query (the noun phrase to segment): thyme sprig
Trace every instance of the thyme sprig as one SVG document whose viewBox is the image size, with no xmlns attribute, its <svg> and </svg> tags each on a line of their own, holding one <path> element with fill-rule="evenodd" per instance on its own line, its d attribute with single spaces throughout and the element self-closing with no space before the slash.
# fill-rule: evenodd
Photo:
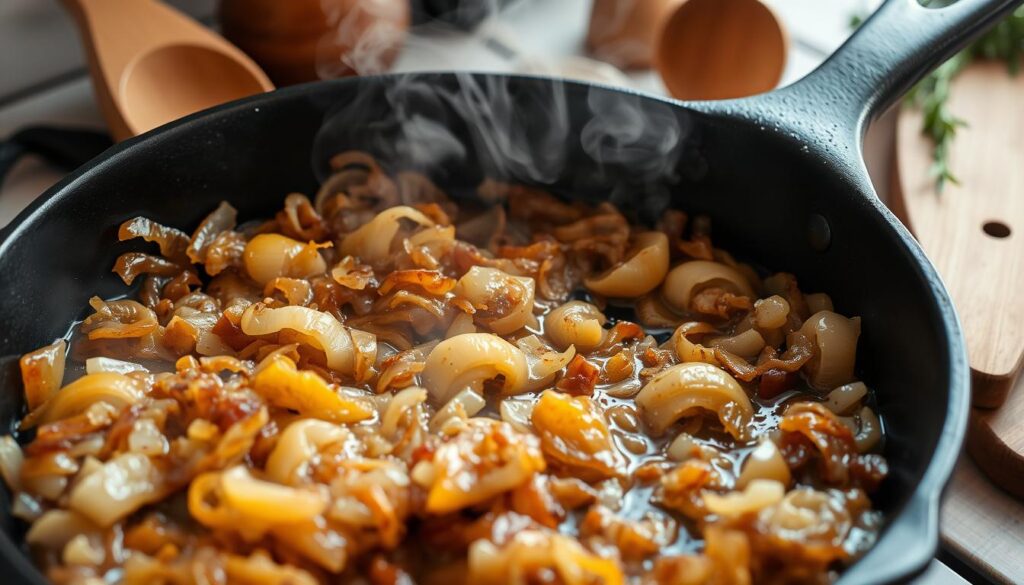
<svg viewBox="0 0 1024 585">
<path fill-rule="evenodd" d="M 909 93 L 906 99 L 912 105 L 921 109 L 923 114 L 922 133 L 929 137 L 934 144 L 932 165 L 929 172 L 934 179 L 937 191 L 941 192 L 947 182 L 959 184 L 950 164 L 950 149 L 958 129 L 967 125 L 966 121 L 957 117 L 949 106 L 950 88 L 952 80 L 975 59 L 992 59 L 1006 62 L 1010 76 L 1019 71 L 1024 53 L 1024 6 L 1016 10 L 979 39 L 941 65 L 916 85 Z M 949 4 L 949 0 L 922 0 L 922 4 L 929 6 Z M 865 17 L 856 15 L 851 18 L 851 26 L 858 27 Z"/>
</svg>

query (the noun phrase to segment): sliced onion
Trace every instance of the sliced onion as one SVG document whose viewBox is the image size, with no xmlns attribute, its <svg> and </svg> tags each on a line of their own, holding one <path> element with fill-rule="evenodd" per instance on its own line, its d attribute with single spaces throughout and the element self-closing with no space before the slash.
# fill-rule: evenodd
<svg viewBox="0 0 1024 585">
<path fill-rule="evenodd" d="M 129 452 L 117 456 L 107 462 L 99 469 L 80 480 L 71 491 L 68 503 L 70 509 L 79 513 L 102 527 L 107 527 L 146 504 L 161 500 L 167 493 L 160 473 L 147 456 Z"/>
<path fill-rule="evenodd" d="M 536 335 L 530 335 L 517 341 L 516 345 L 522 350 L 525 356 L 529 373 L 529 379 L 519 392 L 538 390 L 550 385 L 558 373 L 565 369 L 576 354 L 575 347 L 571 345 L 563 352 L 559 352 L 543 344 Z"/>
<path fill-rule="evenodd" d="M 186 251 L 189 259 L 194 263 L 205 263 L 206 250 L 220 232 L 235 228 L 237 217 L 237 212 L 227 201 L 222 201 L 216 209 L 203 220 L 193 234 Z"/>
<path fill-rule="evenodd" d="M 423 227 L 433 226 L 434 222 L 421 212 L 411 207 L 405 206 L 396 206 L 382 211 L 371 220 L 351 233 L 345 236 L 340 247 L 342 254 L 358 257 L 361 261 L 373 264 L 384 262 L 389 258 L 393 242 L 401 227 L 400 220 L 408 220 Z"/>
<path fill-rule="evenodd" d="M 127 374 L 133 372 L 148 372 L 147 368 L 137 363 L 104 357 L 95 357 L 86 359 L 86 370 L 87 374 L 110 373 Z"/>
<path fill-rule="evenodd" d="M 9 436 L 0 437 L 0 473 L 11 491 L 17 491 L 20 487 L 20 482 L 21 468 L 24 460 L 24 456 L 20 447 L 13 437 Z"/>
<path fill-rule="evenodd" d="M 54 509 L 46 512 L 33 523 L 26 534 L 25 539 L 29 544 L 42 546 L 51 549 L 61 549 L 73 538 L 77 535 L 99 532 L 100 528 L 86 517 L 74 511 L 61 509 Z"/>
<path fill-rule="evenodd" d="M 185 252 L 189 244 L 189 238 L 187 234 L 175 228 L 164 226 L 141 216 L 126 221 L 119 226 L 118 237 L 121 242 L 140 237 L 149 242 L 158 244 L 161 255 L 178 263 L 184 263 L 187 259 Z"/>
<path fill-rule="evenodd" d="M 65 368 L 66 342 L 62 338 L 49 345 L 26 354 L 21 357 L 19 363 L 21 371 L 26 401 L 30 410 L 35 409 L 53 396 L 61 386 Z"/>
<path fill-rule="evenodd" d="M 59 420 L 84 412 L 94 403 L 104 402 L 119 410 L 142 399 L 144 392 L 137 380 L 122 374 L 105 372 L 94 374 L 88 374 L 68 385 L 55 394 L 53 398 L 28 415 L 23 421 L 22 428 L 30 428 L 39 423 L 48 423 Z"/>
<path fill-rule="evenodd" d="M 471 418 L 480 412 L 486 405 L 486 401 L 478 392 L 468 388 L 459 392 L 444 406 L 435 414 L 430 422 L 430 426 L 431 430 L 436 431 L 442 428 L 449 421 L 454 418 Z"/>
<path fill-rule="evenodd" d="M 532 433 L 533 429 L 531 419 L 533 410 L 536 405 L 536 401 L 532 399 L 526 400 L 512 398 L 508 398 L 501 401 L 499 409 L 502 420 L 512 425 L 516 430 L 526 433 Z"/>
<path fill-rule="evenodd" d="M 286 329 L 292 330 L 311 337 L 325 353 L 328 367 L 344 374 L 355 374 L 356 351 L 350 331 L 330 314 L 305 307 L 293 306 L 277 308 L 270 308 L 259 302 L 246 309 L 241 318 L 241 329 L 246 335 L 257 336 L 277 333 Z"/>
</svg>

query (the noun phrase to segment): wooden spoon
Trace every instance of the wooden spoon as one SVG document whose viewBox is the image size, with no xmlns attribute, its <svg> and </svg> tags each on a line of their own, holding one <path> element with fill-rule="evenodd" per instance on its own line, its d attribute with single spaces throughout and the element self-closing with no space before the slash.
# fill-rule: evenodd
<svg viewBox="0 0 1024 585">
<path fill-rule="evenodd" d="M 274 87 L 262 70 L 240 50 L 190 18 L 156 0 L 65 0 L 81 31 L 88 55 L 90 71 L 101 110 L 115 139 L 122 140 L 195 112 L 239 98 L 270 90 Z"/>
<path fill-rule="evenodd" d="M 706 100 L 736 98 L 762 93 L 773 89 L 781 79 L 787 56 L 787 35 L 773 12 L 759 0 L 685 0 L 665 17 L 659 36 L 655 43 L 654 64 L 669 92 L 676 98 L 686 100 Z"/>
</svg>

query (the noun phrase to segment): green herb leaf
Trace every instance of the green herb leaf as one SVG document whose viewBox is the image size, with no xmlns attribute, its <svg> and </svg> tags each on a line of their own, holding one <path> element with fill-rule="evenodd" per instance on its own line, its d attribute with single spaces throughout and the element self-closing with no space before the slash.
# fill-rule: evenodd
<svg viewBox="0 0 1024 585">
<path fill-rule="evenodd" d="M 956 117 L 948 107 L 951 81 L 972 61 L 979 58 L 999 60 L 1006 62 L 1009 74 L 1014 75 L 1018 72 L 1024 52 L 1024 8 L 1018 8 L 986 34 L 941 65 L 917 84 L 907 95 L 907 102 L 921 109 L 923 114 L 922 133 L 928 136 L 934 144 L 933 157 L 930 174 L 934 179 L 937 192 L 941 192 L 946 183 L 959 184 L 950 166 L 950 149 L 958 128 L 966 126 L 967 122 Z M 857 27 L 866 19 L 863 15 L 853 15 L 850 26 Z M 921 0 L 922 5 L 942 5 L 946 0 Z"/>
</svg>

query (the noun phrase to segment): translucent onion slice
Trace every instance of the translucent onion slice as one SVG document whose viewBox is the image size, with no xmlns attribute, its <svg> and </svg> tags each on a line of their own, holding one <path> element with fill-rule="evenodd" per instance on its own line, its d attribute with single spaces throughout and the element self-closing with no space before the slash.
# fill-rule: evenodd
<svg viewBox="0 0 1024 585">
<path fill-rule="evenodd" d="M 276 484 L 254 478 L 244 466 L 238 465 L 221 474 L 221 487 L 227 506 L 237 513 L 240 522 L 252 517 L 257 523 L 274 524 L 289 524 L 312 520 L 323 512 L 328 503 L 323 494 L 317 491 L 303 490 Z"/>
<path fill-rule="evenodd" d="M 50 549 L 60 549 L 76 535 L 99 532 L 100 528 L 86 517 L 74 511 L 61 509 L 53 509 L 46 512 L 33 523 L 26 534 L 26 542 L 33 545 L 43 546 Z"/>
<path fill-rule="evenodd" d="M 834 389 L 826 396 L 824 404 L 830 410 L 834 413 L 840 415 L 847 414 L 867 396 L 868 392 L 867 386 L 862 382 L 854 382 L 852 383 L 843 385 Z"/>
<path fill-rule="evenodd" d="M 535 282 L 532 278 L 513 276 L 495 268 L 474 266 L 459 279 L 453 291 L 458 297 L 468 300 L 479 311 L 474 317 L 499 335 L 507 335 L 533 322 L 533 308 L 535 296 Z"/>
<path fill-rule="evenodd" d="M 141 237 L 146 241 L 158 244 L 161 255 L 182 265 L 188 259 L 185 252 L 189 245 L 189 236 L 178 229 L 161 225 L 141 216 L 126 221 L 119 226 L 118 237 L 120 241 Z"/>
<path fill-rule="evenodd" d="M 340 249 L 342 254 L 355 256 L 364 262 L 375 264 L 387 261 L 390 255 L 393 242 L 401 226 L 400 220 L 407 220 L 424 227 L 434 226 L 434 222 L 421 212 L 411 207 L 405 206 L 396 206 L 385 210 L 376 215 L 372 220 L 345 236 L 341 244 Z"/>
<path fill-rule="evenodd" d="M 252 389 L 274 406 L 296 410 L 302 415 L 336 422 L 349 423 L 370 418 L 375 412 L 370 403 L 365 397 L 349 396 L 343 394 L 330 385 L 314 372 L 297 370 L 294 362 L 286 356 L 278 355 L 260 369 L 252 379 Z"/>
<path fill-rule="evenodd" d="M 24 456 L 20 447 L 11 435 L 0 437 L 0 474 L 11 491 L 19 490 L 20 486 L 21 467 L 24 461 Z"/>
<path fill-rule="evenodd" d="M 754 513 L 781 502 L 785 494 L 785 488 L 783 484 L 777 481 L 768 479 L 754 479 L 740 492 L 732 492 L 724 495 L 720 495 L 713 492 L 703 491 L 703 497 L 704 503 L 710 512 L 722 516 L 736 516 Z"/>
<path fill-rule="evenodd" d="M 102 527 L 108 527 L 144 505 L 163 499 L 167 492 L 160 473 L 147 456 L 129 452 L 114 457 L 99 468 L 78 481 L 70 492 L 68 503 L 70 509 L 77 512 Z"/>
<path fill-rule="evenodd" d="M 856 355 L 857 344 L 860 331 L 860 317 L 848 318 L 830 311 L 821 311 L 814 314 L 805 321 L 800 330 L 816 347 L 814 355 L 804 367 L 812 386 L 821 389 L 831 389 L 852 381 Z"/>
<path fill-rule="evenodd" d="M 543 344 L 536 335 L 530 335 L 517 341 L 516 345 L 522 350 L 527 362 L 529 374 L 529 379 L 521 389 L 515 392 L 505 391 L 509 394 L 538 390 L 551 385 L 558 373 L 565 369 L 576 355 L 575 347 L 571 345 L 563 352 L 558 352 Z"/>
<path fill-rule="evenodd" d="M 67 345 L 62 338 L 51 344 L 21 356 L 19 361 L 26 400 L 28 406 L 31 411 L 38 407 L 53 396 L 61 386 L 64 374 Z"/>
<path fill-rule="evenodd" d="M 314 340 L 325 353 L 328 367 L 344 374 L 354 374 L 356 369 L 356 351 L 351 332 L 330 314 L 305 307 L 293 306 L 277 308 L 270 308 L 259 302 L 247 308 L 243 314 L 240 323 L 241 329 L 246 335 L 257 336 L 277 333 L 286 329 L 292 330 L 308 336 Z M 360 338 L 361 346 L 365 345 L 366 351 L 376 351 L 376 343 L 370 344 L 369 339 Z"/>
<path fill-rule="evenodd" d="M 424 385 L 435 402 L 444 404 L 463 389 L 470 388 L 482 394 L 484 382 L 500 376 L 504 376 L 503 393 L 515 394 L 525 386 L 530 376 L 527 359 L 523 351 L 500 337 L 484 333 L 473 333 L 455 336 L 440 342 L 429 354 L 421 375 Z"/>
<path fill-rule="evenodd" d="M 381 418 L 380 432 L 385 437 L 390 439 L 398 435 L 399 424 L 409 411 L 416 408 L 427 400 L 427 391 L 417 386 L 411 386 L 396 393 L 387 403 L 383 410 Z"/>
<path fill-rule="evenodd" d="M 719 361 L 715 356 L 713 348 L 709 348 L 692 342 L 688 339 L 688 335 L 697 335 L 714 333 L 718 330 L 708 323 L 698 322 L 687 322 L 679 326 L 672 337 L 671 342 L 679 359 L 684 362 L 702 362 L 714 365 L 719 365 Z"/>
<path fill-rule="evenodd" d="M 149 372 L 142 364 L 105 357 L 94 357 L 86 359 L 86 370 L 87 374 L 110 373 L 127 374 L 133 372 Z"/>
<path fill-rule="evenodd" d="M 698 362 L 678 364 L 661 372 L 651 379 L 636 396 L 636 401 L 645 420 L 655 434 L 662 434 L 675 420 L 704 411 L 715 413 L 727 431 L 737 440 L 744 440 L 748 437 L 754 412 L 749 399 L 740 385 L 727 373 L 714 365 Z"/>
<path fill-rule="evenodd" d="M 656 288 L 663 280 L 669 269 L 669 244 L 667 236 L 663 232 L 650 231 L 638 233 L 625 261 L 596 276 L 585 278 L 584 282 L 587 288 L 601 295 L 610 297 L 633 298 L 643 295 Z"/>
<path fill-rule="evenodd" d="M 604 341 L 605 331 L 603 327 L 607 320 L 604 314 L 594 305 L 581 301 L 569 301 L 553 310 L 544 317 L 544 333 L 560 348 L 565 349 L 572 345 L 582 352 L 587 352 L 599 346 Z"/>
<path fill-rule="evenodd" d="M 434 415 L 430 422 L 430 429 L 435 432 L 444 427 L 446 423 L 455 418 L 469 419 L 479 413 L 486 405 L 486 400 L 478 393 L 470 389 L 465 389 L 458 393 L 443 407 Z"/>
<path fill-rule="evenodd" d="M 663 289 L 664 298 L 668 304 L 681 311 L 689 310 L 690 301 L 693 295 L 703 287 L 712 286 L 720 286 L 735 294 L 754 298 L 754 293 L 747 278 L 739 271 L 727 265 L 715 262 L 702 260 L 693 260 L 681 264 L 672 269 L 665 278 Z"/>
<path fill-rule="evenodd" d="M 46 424 L 84 412 L 95 402 L 104 402 L 119 410 L 142 399 L 144 392 L 139 381 L 123 374 L 104 372 L 95 374 L 88 374 L 66 386 L 55 394 L 52 398 L 27 416 L 23 422 L 23 428 L 31 428 L 40 423 Z"/>
<path fill-rule="evenodd" d="M 310 461 L 323 447 L 345 441 L 350 435 L 349 430 L 335 424 L 315 419 L 303 419 L 291 423 L 281 434 L 276 445 L 267 460 L 265 468 L 267 476 L 276 482 L 287 485 L 296 485 L 305 474 Z"/>
<path fill-rule="evenodd" d="M 791 472 L 776 444 L 769 439 L 763 439 L 756 448 L 752 450 L 744 461 L 741 473 L 737 479 L 737 487 L 742 489 L 756 480 L 773 480 L 787 487 L 791 480 Z"/>
<path fill-rule="evenodd" d="M 243 260 L 246 271 L 255 281 L 262 285 L 266 285 L 275 279 L 280 277 L 297 278 L 306 278 L 325 273 L 327 269 L 326 262 L 318 251 L 321 246 L 314 243 L 303 243 L 279 234 L 259 234 L 246 244 L 243 254 Z"/>
<path fill-rule="evenodd" d="M 765 346 L 765 340 L 757 330 L 753 329 L 748 330 L 730 337 L 721 337 L 711 340 L 708 345 L 713 348 L 721 349 L 729 352 L 735 355 L 748 359 L 756 357 Z"/>
<path fill-rule="evenodd" d="M 204 218 L 193 234 L 186 251 L 188 258 L 194 263 L 201 263 L 205 262 L 206 251 L 217 235 L 224 231 L 235 228 L 237 217 L 237 211 L 227 201 L 222 201 L 217 208 Z"/>
</svg>

